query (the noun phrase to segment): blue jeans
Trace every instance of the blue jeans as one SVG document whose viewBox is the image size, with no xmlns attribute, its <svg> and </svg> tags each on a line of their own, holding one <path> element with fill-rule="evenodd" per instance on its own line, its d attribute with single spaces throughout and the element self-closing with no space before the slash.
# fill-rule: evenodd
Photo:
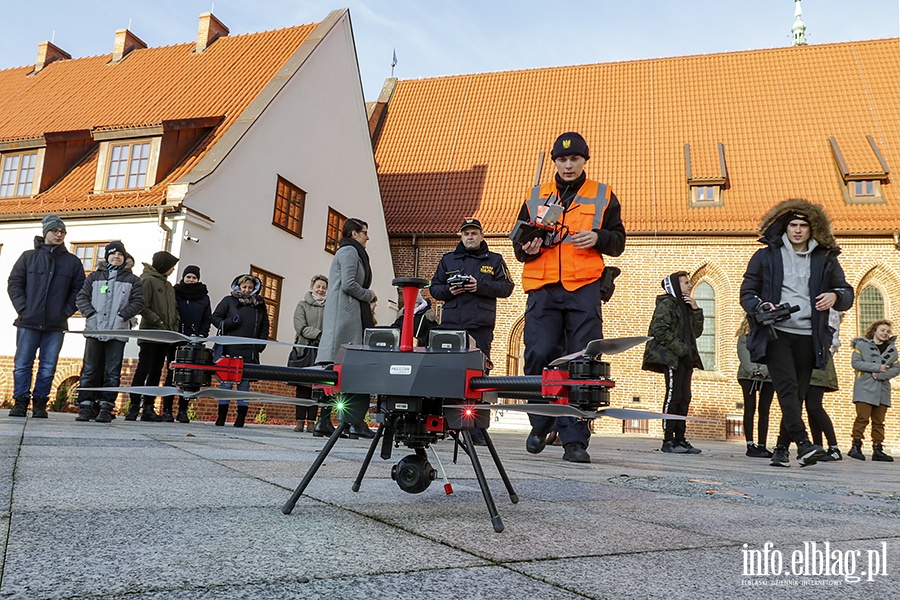
<svg viewBox="0 0 900 600">
<path fill-rule="evenodd" d="M 122 366 L 124 349 L 126 344 L 124 341 L 114 340 L 103 341 L 90 337 L 86 337 L 83 364 L 80 379 L 79 387 L 118 387 L 120 383 L 120 375 Z M 100 399 L 104 401 L 115 403 L 119 392 L 79 392 L 79 401 L 88 401 L 92 399 Z"/>
<path fill-rule="evenodd" d="M 16 350 L 14 361 L 14 397 L 24 397 L 47 398 L 49 395 L 64 337 L 64 331 L 45 331 L 29 328 L 17 327 Z M 40 351 L 39 366 L 33 392 L 31 388 L 33 367 L 38 348 Z"/>
<path fill-rule="evenodd" d="M 237 385 L 237 391 L 249 391 L 251 383 L 249 379 L 242 379 Z M 220 385 L 220 389 L 234 389 L 234 385 L 233 382 L 227 381 L 223 381 Z M 238 406 L 249 406 L 248 400 L 243 399 L 235 401 Z M 230 401 L 221 399 L 217 401 L 219 405 L 228 405 Z"/>
</svg>

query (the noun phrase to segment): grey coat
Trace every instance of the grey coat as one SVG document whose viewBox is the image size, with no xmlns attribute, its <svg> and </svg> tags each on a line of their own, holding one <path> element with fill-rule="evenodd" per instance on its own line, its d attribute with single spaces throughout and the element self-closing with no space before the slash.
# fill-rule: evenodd
<svg viewBox="0 0 900 600">
<path fill-rule="evenodd" d="M 747 347 L 748 334 L 739 335 L 737 346 L 737 351 L 740 362 L 737 374 L 737 379 L 755 380 L 765 382 L 771 382 L 767 366 L 764 364 L 752 362 Z"/>
<path fill-rule="evenodd" d="M 86 319 L 85 330 L 131 330 L 131 319 L 137 316 L 144 307 L 143 285 L 139 277 L 133 274 L 129 265 L 117 270 L 110 270 L 107 263 L 101 260 L 98 264 L 98 269 L 90 274 L 76 297 L 76 307 Z M 128 338 L 88 335 L 102 341 L 117 340 L 125 343 Z"/>
<path fill-rule="evenodd" d="M 320 337 L 322 332 L 324 313 L 324 305 L 317 304 L 312 292 L 308 291 L 303 299 L 300 300 L 296 306 L 293 319 L 294 323 L 294 327 L 298 337 L 297 342 L 309 344 L 317 341 Z"/>
<path fill-rule="evenodd" d="M 874 340 L 861 337 L 854 339 L 851 343 L 853 350 L 851 357 L 851 365 L 856 372 L 853 395 L 853 402 L 864 402 L 876 406 L 881 405 L 890 406 L 891 387 L 890 379 L 900 374 L 900 361 L 895 343 L 896 337 L 890 338 L 888 347 L 884 353 L 879 352 Z M 887 370 L 882 373 L 879 368 L 883 365 L 887 365 Z"/>
<path fill-rule="evenodd" d="M 336 253 L 329 272 L 329 291 L 325 305 L 322 331 L 316 363 L 333 363 L 341 344 L 361 344 L 363 336 L 363 329 L 360 304 L 371 302 L 375 297 L 375 293 L 359 284 L 364 280 L 365 274 L 364 264 L 353 246 L 342 246 Z"/>
</svg>

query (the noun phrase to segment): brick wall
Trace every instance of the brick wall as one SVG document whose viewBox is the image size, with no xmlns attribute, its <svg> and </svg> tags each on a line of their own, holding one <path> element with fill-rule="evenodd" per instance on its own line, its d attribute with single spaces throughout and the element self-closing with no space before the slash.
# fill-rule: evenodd
<svg viewBox="0 0 900 600">
<path fill-rule="evenodd" d="M 735 378 L 738 363 L 735 334 L 743 314 L 738 303 L 738 291 L 746 264 L 759 245 L 753 238 L 724 238 L 630 237 L 624 255 L 607 261 L 622 269 L 614 298 L 603 307 L 605 337 L 645 335 L 663 277 L 676 270 L 687 270 L 696 284 L 702 280 L 712 285 L 716 296 L 716 370 L 694 372 L 691 415 L 714 419 L 712 423 L 689 422 L 687 434 L 696 439 L 725 439 L 725 418 L 741 416 L 741 392 Z M 870 282 L 883 292 L 886 318 L 897 318 L 897 307 L 892 304 L 900 299 L 900 253 L 889 239 L 841 238 L 841 262 L 849 282 L 857 292 Z M 512 297 L 498 301 L 498 318 L 492 354 L 497 375 L 507 374 L 521 352 L 521 324 L 526 300 L 521 288 L 521 264 L 515 260 L 509 241 L 501 236 L 487 239 L 490 249 L 503 255 L 517 284 Z M 612 405 L 659 411 L 664 388 L 661 375 L 640 370 L 642 351 L 640 347 L 609 358 L 617 385 L 612 394 Z M 858 318 L 856 305 L 845 316 L 841 334 L 842 348 L 835 358 L 841 391 L 825 395 L 825 406 L 833 420 L 840 445 L 847 448 L 855 410 L 851 401 L 853 374 L 850 364 L 850 340 L 857 336 Z M 409 237 L 390 240 L 396 277 L 417 276 L 430 280 L 442 255 L 455 247 L 458 239 L 418 237 L 414 248 Z M 262 407 L 271 422 L 293 422 L 294 406 L 271 403 L 252 403 L 248 419 L 253 420 Z M 889 409 L 886 424 L 886 446 L 900 452 L 900 409 Z M 8 400 L 12 393 L 12 357 L 0 357 L 0 393 Z M 60 383 L 79 374 L 80 360 L 62 359 L 54 381 L 53 396 Z M 216 403 L 208 398 L 195 402 L 199 420 L 215 420 Z M 258 382 L 252 388 L 271 393 L 293 395 L 292 387 L 273 382 Z M 618 433 L 623 429 L 620 421 L 607 418 L 593 425 L 599 432 Z M 774 402 L 768 443 L 774 443 L 780 414 Z M 122 383 L 128 385 L 133 371 L 133 361 L 125 361 Z M 662 436 L 659 421 L 650 421 L 650 434 Z M 894 380 L 895 398 L 900 399 L 900 381 Z M 119 399 L 120 405 L 128 401 L 124 394 Z M 234 402 L 228 420 L 234 419 Z M 900 321 L 894 329 L 900 331 Z"/>
</svg>

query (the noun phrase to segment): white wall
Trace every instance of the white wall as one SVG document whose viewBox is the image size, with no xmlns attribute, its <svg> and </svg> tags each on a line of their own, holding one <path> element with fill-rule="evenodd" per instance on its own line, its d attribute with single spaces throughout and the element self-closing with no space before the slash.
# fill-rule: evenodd
<svg viewBox="0 0 900 600">
<path fill-rule="evenodd" d="M 73 243 L 107 242 L 111 240 L 122 240 L 127 250 L 135 259 L 134 273 L 139 276 L 143 269 L 141 263 L 150 261 L 154 252 L 161 250 L 165 234 L 156 224 L 157 218 L 66 219 L 63 215 L 67 231 L 65 245 L 71 252 Z M 4 277 L 4 285 L 15 263 L 24 251 L 34 248 L 34 237 L 42 234 L 40 220 L 30 223 L 0 223 L 0 241 L 2 245 L 0 252 L 0 272 Z M 16 315 L 8 295 L 4 293 L 0 305 L 0 355 L 15 355 L 15 341 L 16 329 L 13 325 Z M 61 357 L 79 358 L 83 356 L 83 337 L 76 335 L 66 335 Z M 84 318 L 69 318 L 69 330 L 83 330 Z M 126 347 L 126 358 L 137 358 L 137 344 L 132 340 Z"/>
<path fill-rule="evenodd" d="M 370 239 L 367 247 L 374 275 L 373 287 L 379 299 L 378 322 L 391 323 L 396 316 L 386 300 L 397 297 L 391 285 L 393 270 L 350 26 L 346 16 L 332 30 L 213 173 L 190 188 L 183 203 L 214 220 L 209 230 L 202 233 L 199 243 L 181 241 L 182 267 L 187 256 L 202 268 L 202 279 L 209 287 L 214 306 L 227 292 L 233 276 L 248 270 L 251 264 L 284 277 L 278 339 L 291 342 L 294 334 L 292 319 L 294 307 L 309 288 L 309 280 L 315 273 L 327 274 L 334 255 L 324 251 L 328 206 L 349 217 L 359 217 L 369 223 Z M 272 225 L 277 174 L 307 191 L 302 240 Z M 269 348 L 265 359 L 276 364 L 286 360 L 287 350 Z"/>
</svg>

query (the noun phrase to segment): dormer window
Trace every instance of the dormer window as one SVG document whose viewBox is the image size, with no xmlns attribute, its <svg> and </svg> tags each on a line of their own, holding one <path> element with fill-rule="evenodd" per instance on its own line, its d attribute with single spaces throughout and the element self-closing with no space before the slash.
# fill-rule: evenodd
<svg viewBox="0 0 900 600">
<path fill-rule="evenodd" d="M 699 152 L 700 158 L 698 169 L 692 168 L 692 156 L 690 144 L 686 143 L 684 147 L 685 167 L 686 180 L 691 192 L 690 201 L 690 206 L 696 208 L 720 207 L 724 205 L 723 198 L 723 190 L 728 186 L 728 177 L 725 159 L 724 146 L 720 141 L 716 147 L 716 154 Z M 695 170 L 699 170 L 702 176 L 696 175 Z M 701 150 L 707 148 L 702 146 Z"/>
<path fill-rule="evenodd" d="M 37 151 L 32 152 L 2 155 L 2 176 L 0 176 L 0 197 L 18 197 L 31 196 L 33 192 L 37 162 Z"/>
<path fill-rule="evenodd" d="M 151 143 L 146 140 L 120 144 L 110 144 L 109 155 L 109 165 L 105 190 L 128 189 L 135 189 L 147 187 L 147 178 Z"/>
<path fill-rule="evenodd" d="M 835 137 L 829 137 L 829 143 L 832 151 L 832 155 L 840 178 L 841 190 L 845 200 L 849 204 L 881 204 L 886 203 L 882 190 L 882 184 L 889 182 L 890 170 L 875 140 L 870 134 L 866 138 L 870 152 L 864 150 L 865 146 L 851 144 L 855 140 L 849 139 L 846 144 L 848 151 L 846 157 Z"/>
</svg>

